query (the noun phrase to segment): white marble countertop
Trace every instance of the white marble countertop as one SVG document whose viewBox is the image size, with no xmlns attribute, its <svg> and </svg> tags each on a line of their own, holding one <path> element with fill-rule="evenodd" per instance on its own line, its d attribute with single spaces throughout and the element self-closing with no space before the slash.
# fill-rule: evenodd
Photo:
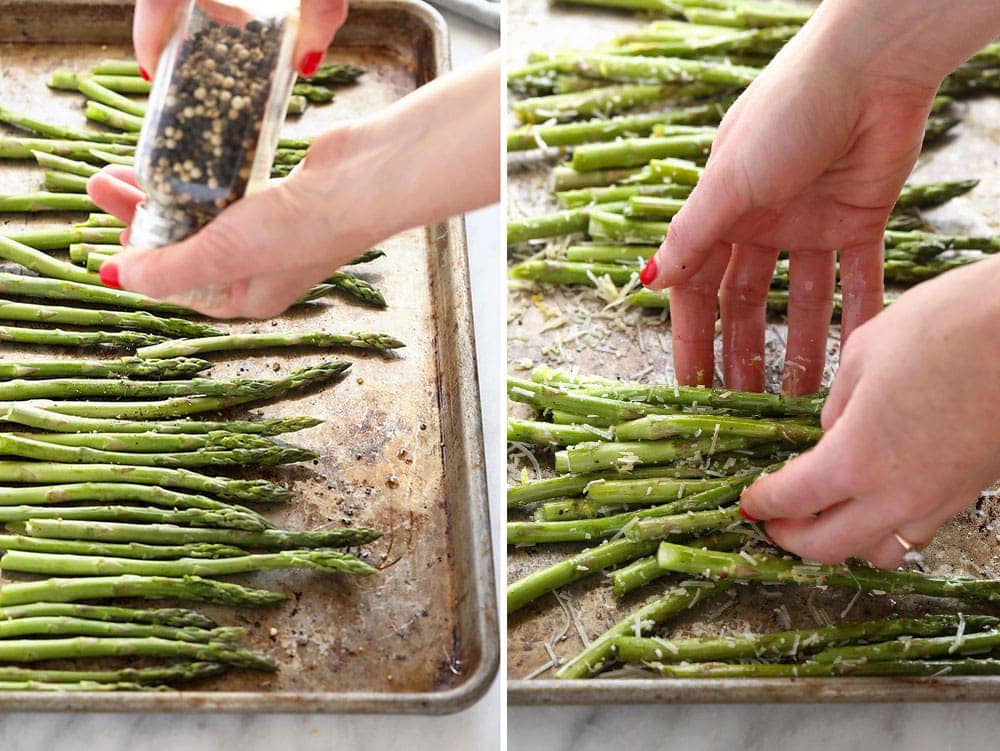
<svg viewBox="0 0 1000 751">
<path fill-rule="evenodd" d="M 90 748 L 102 751 L 224 751 L 237 748 L 246 751 L 289 749 L 308 751 L 369 748 L 384 751 L 494 751 L 499 748 L 500 714 L 500 689 L 496 682 L 484 698 L 467 711 L 444 717 L 376 716 L 230 715 L 0 714 L 0 737 L 4 748 L 10 751 L 28 751 Z M 500 364 L 502 357 L 503 256 L 499 244 L 500 210 L 496 205 L 468 215 L 468 232 L 479 360 L 492 377 L 482 380 L 487 445 L 496 447 L 488 459 L 491 487 L 502 491 L 503 461 L 502 411 L 505 404 Z M 499 34 L 457 16 L 445 13 L 451 31 L 453 63 L 456 68 L 499 46 Z M 501 551 L 501 513 L 494 515 L 494 546 Z"/>
<path fill-rule="evenodd" d="M 995 748 L 997 705 L 989 703 L 943 704 L 903 704 L 717 705 L 637 707 L 577 707 L 511 708 L 507 743 L 511 751 L 607 751 L 611 749 L 709 751 L 736 749 L 743 751 L 942 751 Z"/>
</svg>

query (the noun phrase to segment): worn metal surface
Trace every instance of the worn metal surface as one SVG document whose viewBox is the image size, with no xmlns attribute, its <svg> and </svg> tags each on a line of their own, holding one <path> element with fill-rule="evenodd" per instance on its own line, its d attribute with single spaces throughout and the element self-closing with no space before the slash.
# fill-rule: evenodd
<svg viewBox="0 0 1000 751">
<path fill-rule="evenodd" d="M 335 297 L 267 323 L 234 323 L 232 330 L 368 330 L 389 332 L 408 344 L 394 356 L 292 350 L 214 357 L 213 376 L 275 376 L 330 356 L 343 356 L 355 364 L 341 384 L 253 410 L 267 416 L 308 414 L 326 419 L 322 425 L 288 438 L 322 453 L 314 463 L 253 474 L 293 484 L 297 499 L 270 515 L 280 524 L 302 530 L 349 523 L 383 529 L 385 536 L 367 549 L 368 560 L 383 569 L 378 576 L 346 578 L 296 571 L 237 577 L 233 580 L 287 592 L 290 602 L 274 611 L 244 611 L 204 606 L 219 622 L 249 627 L 249 645 L 264 650 L 281 665 L 274 676 L 239 671 L 174 694 L 123 695 L 0 695 L 3 710 L 214 711 L 328 711 L 449 712 L 470 704 L 487 688 L 497 668 L 499 647 L 468 274 L 463 221 L 458 220 L 404 233 L 383 244 L 388 257 L 355 270 L 382 289 L 390 308 L 380 312 Z M 130 56 L 130 7 L 123 1 L 83 2 L 0 2 L 0 102 L 54 122 L 83 126 L 80 95 L 49 91 L 43 84 L 52 68 L 84 70 L 101 58 Z M 339 91 L 334 105 L 315 106 L 285 129 L 288 136 L 313 135 L 339 122 L 380 109 L 449 68 L 446 28 L 437 12 L 414 0 L 359 0 L 327 59 L 357 64 L 367 70 L 360 85 Z M 42 173 L 27 163 L 0 162 L 0 194 L 38 186 Z M 80 221 L 80 214 L 0 219 L 2 230 Z M 5 345 L 3 357 L 16 357 L 21 351 Z M 274 248 L 276 264 L 285 249 Z"/>
<path fill-rule="evenodd" d="M 554 681 L 554 668 L 542 671 L 554 655 L 567 660 L 583 648 L 582 634 L 591 640 L 674 582 L 669 578 L 641 589 L 618 601 L 605 577 L 596 575 L 559 590 L 562 603 L 549 594 L 508 618 L 508 694 L 511 704 L 587 704 L 630 703 L 984 700 L 1000 697 L 1000 678 L 883 679 L 879 678 L 710 680 L 601 679 L 586 681 Z M 672 380 L 669 322 L 659 313 L 611 307 L 590 288 L 512 284 L 509 296 L 508 367 L 512 375 L 527 378 L 531 367 L 542 364 L 612 377 L 657 381 Z M 852 603 L 855 591 L 752 586 L 740 588 L 735 598 L 717 597 L 670 621 L 668 631 L 677 636 L 781 630 L 777 609 L 786 608 L 793 628 L 813 627 L 825 616 L 853 621 L 881 617 L 892 612 L 918 614 L 932 607 L 937 611 L 959 609 L 959 604 L 913 597 L 893 598 L 866 593 Z M 1000 172 L 996 161 L 1000 139 L 1000 97 L 960 102 L 955 106 L 963 121 L 944 142 L 924 151 L 913 174 L 913 181 L 978 177 L 981 184 L 970 194 L 923 214 L 940 231 L 990 234 L 1000 231 Z M 507 59 L 509 66 L 522 65 L 529 50 L 585 49 L 649 21 L 618 12 L 550 5 L 544 0 L 510 0 Z M 999 499 L 993 493 L 948 524 L 924 555 L 928 571 L 1000 576 Z M 558 209 L 546 184 L 548 169 L 563 157 L 541 159 L 538 152 L 509 157 L 509 213 L 512 218 Z M 508 578 L 511 582 L 580 548 L 569 544 L 508 549 Z M 773 317 L 767 331 L 769 384 L 777 388 L 786 329 L 782 317 Z M 517 482 L 523 469 L 532 477 L 537 470 L 516 450 L 510 451 L 510 482 Z M 829 340 L 826 382 L 832 377 L 839 353 L 839 330 L 834 326 Z M 523 405 L 511 405 L 513 415 L 528 415 Z M 526 252 L 541 250 L 541 243 Z"/>
</svg>

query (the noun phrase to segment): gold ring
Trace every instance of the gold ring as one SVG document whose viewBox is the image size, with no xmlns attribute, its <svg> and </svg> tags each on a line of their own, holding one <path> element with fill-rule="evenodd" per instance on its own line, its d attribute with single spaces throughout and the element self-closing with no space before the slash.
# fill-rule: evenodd
<svg viewBox="0 0 1000 751">
<path fill-rule="evenodd" d="M 904 551 L 909 552 L 919 547 L 914 543 L 910 541 L 899 533 L 893 530 L 893 535 L 899 544 L 903 547 Z"/>
</svg>

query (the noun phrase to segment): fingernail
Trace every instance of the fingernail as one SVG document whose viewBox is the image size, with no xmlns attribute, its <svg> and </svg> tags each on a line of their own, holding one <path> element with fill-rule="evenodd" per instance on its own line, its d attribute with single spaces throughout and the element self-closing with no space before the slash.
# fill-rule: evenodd
<svg viewBox="0 0 1000 751">
<path fill-rule="evenodd" d="M 324 55 L 323 51 L 320 50 L 307 53 L 301 62 L 299 70 L 300 74 L 307 77 L 313 75 L 317 70 L 321 62 Z"/>
<path fill-rule="evenodd" d="M 658 269 L 655 256 L 649 259 L 640 273 L 640 282 L 646 287 L 658 277 Z"/>
<path fill-rule="evenodd" d="M 142 77 L 147 82 L 151 81 L 151 77 L 147 70 L 140 66 L 139 70 Z"/>
<path fill-rule="evenodd" d="M 740 515 L 746 520 L 752 523 L 758 522 L 759 520 L 755 518 L 746 511 L 744 507 L 740 504 L 739 509 Z M 102 267 L 102 273 L 104 268 Z"/>
<path fill-rule="evenodd" d="M 110 262 L 106 262 L 100 267 L 99 276 L 103 285 L 114 289 L 121 289 L 121 285 L 119 279 L 119 271 L 117 265 Z"/>
</svg>

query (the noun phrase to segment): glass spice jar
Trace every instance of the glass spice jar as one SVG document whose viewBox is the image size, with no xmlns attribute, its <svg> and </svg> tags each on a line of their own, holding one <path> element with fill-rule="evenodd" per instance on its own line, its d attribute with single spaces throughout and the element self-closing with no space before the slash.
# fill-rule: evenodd
<svg viewBox="0 0 1000 751">
<path fill-rule="evenodd" d="M 292 57 L 298 26 L 298 0 L 192 0 L 180 11 L 175 29 L 159 61 L 135 157 L 136 180 L 147 196 L 135 214 L 128 239 L 129 247 L 150 248 L 173 244 L 195 233 L 234 201 L 267 184 L 295 75 Z"/>
</svg>

